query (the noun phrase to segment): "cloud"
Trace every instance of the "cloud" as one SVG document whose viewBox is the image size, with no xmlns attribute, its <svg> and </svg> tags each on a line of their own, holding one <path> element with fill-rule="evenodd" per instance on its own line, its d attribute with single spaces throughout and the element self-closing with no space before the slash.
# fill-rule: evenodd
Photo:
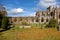
<svg viewBox="0 0 60 40">
<path fill-rule="evenodd" d="M 8 13 L 20 13 L 24 12 L 24 9 L 20 8 L 15 8 L 10 10 L 9 9 Z"/>
<path fill-rule="evenodd" d="M 53 6 L 57 6 L 58 3 L 57 0 L 40 0 L 38 4 L 36 5 L 44 7 Z"/>
<path fill-rule="evenodd" d="M 35 16 L 36 12 L 34 12 L 29 15 L 30 16 Z"/>
<path fill-rule="evenodd" d="M 43 1 L 51 2 L 55 2 L 57 0 L 45 0 Z"/>
</svg>

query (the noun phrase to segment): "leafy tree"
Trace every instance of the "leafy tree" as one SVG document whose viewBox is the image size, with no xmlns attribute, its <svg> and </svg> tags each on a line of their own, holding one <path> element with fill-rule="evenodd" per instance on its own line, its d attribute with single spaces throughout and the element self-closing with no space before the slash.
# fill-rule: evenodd
<svg viewBox="0 0 60 40">
<path fill-rule="evenodd" d="M 7 13 L 7 12 L 5 8 L 1 3 L 0 6 L 0 28 L 2 24 L 2 21 L 5 17 Z"/>
<path fill-rule="evenodd" d="M 45 26 L 48 27 L 56 27 L 58 23 L 57 22 L 55 19 L 50 19 L 49 23 Z"/>
<path fill-rule="evenodd" d="M 1 19 L 0 21 L 0 29 L 1 27 Z"/>
<path fill-rule="evenodd" d="M 28 23 L 27 22 L 23 20 L 22 22 L 21 20 L 21 25 L 28 25 Z"/>
<path fill-rule="evenodd" d="M 27 22 L 22 21 L 22 25 L 27 25 Z"/>
<path fill-rule="evenodd" d="M 4 17 L 2 20 L 2 26 L 1 26 L 3 29 L 7 29 L 8 27 L 8 23 L 9 21 L 7 17 Z"/>
<path fill-rule="evenodd" d="M 0 13 L 0 29 L 1 27 L 2 15 Z"/>
</svg>

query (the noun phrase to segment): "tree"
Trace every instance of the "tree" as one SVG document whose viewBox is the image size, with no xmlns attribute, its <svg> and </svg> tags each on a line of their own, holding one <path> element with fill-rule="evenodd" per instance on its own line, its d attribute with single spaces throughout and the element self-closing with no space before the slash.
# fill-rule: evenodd
<svg viewBox="0 0 60 40">
<path fill-rule="evenodd" d="M 5 8 L 1 3 L 0 6 L 0 28 L 2 25 L 2 21 L 5 17 L 7 13 L 7 12 Z"/>
<path fill-rule="evenodd" d="M 49 23 L 45 26 L 48 27 L 55 27 L 59 24 L 58 23 L 55 19 L 50 19 Z"/>
<path fill-rule="evenodd" d="M 1 26 L 3 29 L 7 29 L 8 27 L 8 23 L 9 21 L 7 17 L 4 17 L 2 20 L 2 26 Z"/>
<path fill-rule="evenodd" d="M 29 24 L 25 21 L 22 21 L 21 24 L 23 25 L 27 25 Z"/>
<path fill-rule="evenodd" d="M 1 27 L 1 19 L 0 21 L 0 29 Z"/>
<path fill-rule="evenodd" d="M 0 29 L 1 27 L 2 15 L 0 13 Z"/>
</svg>

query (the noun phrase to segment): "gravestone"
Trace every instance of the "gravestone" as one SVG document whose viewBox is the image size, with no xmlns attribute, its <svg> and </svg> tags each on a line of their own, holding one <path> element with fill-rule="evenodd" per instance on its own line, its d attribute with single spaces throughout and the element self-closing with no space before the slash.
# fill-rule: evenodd
<svg viewBox="0 0 60 40">
<path fill-rule="evenodd" d="M 60 26 L 57 26 L 57 31 L 60 31 Z"/>
<path fill-rule="evenodd" d="M 60 30 L 60 25 L 59 27 L 59 32 Z"/>
<path fill-rule="evenodd" d="M 20 28 L 31 28 L 31 26 L 20 26 Z"/>
</svg>

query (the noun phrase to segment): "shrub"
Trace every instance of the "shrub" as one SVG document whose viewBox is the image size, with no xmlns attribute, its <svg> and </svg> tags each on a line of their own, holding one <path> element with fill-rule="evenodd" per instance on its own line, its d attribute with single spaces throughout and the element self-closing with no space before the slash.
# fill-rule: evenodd
<svg viewBox="0 0 60 40">
<path fill-rule="evenodd" d="M 21 25 L 29 25 L 26 21 L 22 20 L 24 21 L 21 21 Z"/>
<path fill-rule="evenodd" d="M 1 27 L 1 19 L 0 21 L 0 29 Z"/>
<path fill-rule="evenodd" d="M 0 26 L 4 29 L 7 29 L 8 27 L 8 22 L 9 22 L 7 17 L 4 17 L 2 20 L 2 26 Z"/>
<path fill-rule="evenodd" d="M 53 27 L 53 28 L 57 26 L 58 23 L 57 22 L 55 19 L 50 19 L 49 23 L 45 26 L 48 27 Z"/>
<path fill-rule="evenodd" d="M 1 27 L 2 15 L 0 13 L 0 29 Z"/>
</svg>

